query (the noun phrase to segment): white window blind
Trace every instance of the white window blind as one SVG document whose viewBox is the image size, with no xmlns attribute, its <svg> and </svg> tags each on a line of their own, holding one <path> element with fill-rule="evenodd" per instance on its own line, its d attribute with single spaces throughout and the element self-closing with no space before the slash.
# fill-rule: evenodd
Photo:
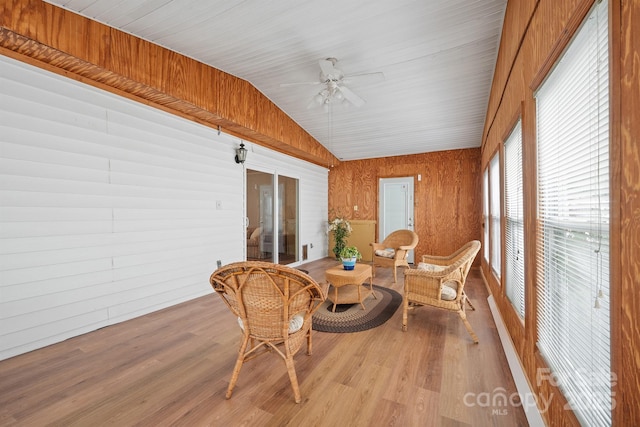
<svg viewBox="0 0 640 427">
<path fill-rule="evenodd" d="M 609 245 L 609 146 L 608 31 L 607 0 L 597 2 L 558 63 L 536 94 L 537 104 L 538 165 L 539 195 L 538 205 L 539 239 L 536 259 L 538 271 L 537 297 L 538 301 L 538 347 L 549 365 L 554 379 L 582 424 L 592 426 L 611 425 L 611 407 L 614 402 L 611 392 L 612 375 L 610 370 Z"/>
<path fill-rule="evenodd" d="M 488 168 L 486 168 L 483 173 L 483 222 L 484 226 L 483 235 L 483 254 L 485 260 L 488 264 L 490 259 L 489 256 L 490 252 L 489 251 L 490 246 L 489 239 L 489 231 L 490 227 L 489 222 L 489 175 Z"/>
<path fill-rule="evenodd" d="M 507 296 L 521 318 L 524 318 L 525 312 L 524 264 L 524 228 L 523 205 L 522 168 L 522 148 L 521 123 L 519 119 L 504 144 L 505 191 L 505 288 Z"/>
<path fill-rule="evenodd" d="M 500 176 L 499 153 L 496 153 L 490 162 L 490 214 L 491 222 L 490 226 L 491 240 L 491 266 L 496 277 L 500 278 L 501 274 L 501 236 L 500 219 L 501 215 L 500 200 Z"/>
</svg>

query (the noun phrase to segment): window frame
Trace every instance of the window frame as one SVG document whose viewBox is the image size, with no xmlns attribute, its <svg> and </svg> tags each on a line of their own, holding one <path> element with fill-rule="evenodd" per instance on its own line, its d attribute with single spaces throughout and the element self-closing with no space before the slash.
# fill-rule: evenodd
<svg viewBox="0 0 640 427">
<path fill-rule="evenodd" d="M 551 372 L 548 376 L 559 387 L 567 401 L 566 409 L 572 409 L 580 422 L 591 425 L 611 425 L 612 409 L 615 405 L 612 390 L 615 375 L 611 371 L 611 313 L 609 307 L 610 279 L 610 239 L 611 235 L 610 194 L 611 189 L 609 113 L 608 1 L 603 0 L 595 3 L 543 82 L 535 89 L 537 130 L 536 152 L 538 181 L 536 263 L 536 306 L 537 348 Z M 586 44 L 584 37 L 592 37 L 595 44 Z"/>
<path fill-rule="evenodd" d="M 490 266 L 490 227 L 489 204 L 489 167 L 487 166 L 483 172 L 483 227 L 484 225 L 483 234 L 483 254 L 485 262 Z"/>
<path fill-rule="evenodd" d="M 504 277 L 505 287 L 505 293 L 521 320 L 525 319 L 525 301 L 526 297 L 525 280 L 525 254 L 524 209 L 523 204 L 524 194 L 523 190 L 522 121 L 519 116 L 504 141 L 504 217 L 505 223 L 504 236 L 505 244 L 504 257 L 505 273 Z"/>
<path fill-rule="evenodd" d="M 502 250 L 501 246 L 502 234 L 501 218 L 502 214 L 501 179 L 500 152 L 498 149 L 491 158 L 489 162 L 489 217 L 490 229 L 489 233 L 490 239 L 490 267 L 493 274 L 498 280 L 501 285 L 502 270 Z"/>
</svg>

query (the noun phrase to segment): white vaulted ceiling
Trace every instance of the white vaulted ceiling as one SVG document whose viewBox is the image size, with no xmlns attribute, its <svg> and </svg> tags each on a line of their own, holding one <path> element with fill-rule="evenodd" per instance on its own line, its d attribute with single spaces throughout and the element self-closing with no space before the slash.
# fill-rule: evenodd
<svg viewBox="0 0 640 427">
<path fill-rule="evenodd" d="M 483 127 L 507 0 L 131 0 L 46 0 L 51 3 L 183 54 L 250 82 L 341 160 L 383 157 L 480 146 Z M 386 78 L 381 81 L 355 80 L 346 86 L 367 102 L 360 107 L 337 105 L 328 113 L 319 106 L 307 107 L 321 86 L 312 84 L 281 87 L 283 83 L 314 82 L 319 80 L 319 61 L 329 57 L 338 58 L 337 67 L 347 74 L 382 72 Z"/>
</svg>

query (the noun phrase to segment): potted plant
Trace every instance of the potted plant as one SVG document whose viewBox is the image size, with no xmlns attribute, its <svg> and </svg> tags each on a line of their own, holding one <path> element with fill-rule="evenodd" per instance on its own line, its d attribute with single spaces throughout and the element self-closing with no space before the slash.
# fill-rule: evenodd
<svg viewBox="0 0 640 427">
<path fill-rule="evenodd" d="M 336 257 L 336 258 L 340 258 L 340 253 L 346 245 L 346 238 L 352 233 L 352 228 L 348 220 L 342 217 L 338 216 L 329 222 L 328 231 L 333 233 L 335 244 L 333 251 Z"/>
<path fill-rule="evenodd" d="M 361 259 L 361 254 L 358 249 L 354 246 L 344 246 L 341 250 L 339 255 L 342 260 L 344 270 L 352 270 L 355 268 L 355 264 L 357 260 Z"/>
</svg>

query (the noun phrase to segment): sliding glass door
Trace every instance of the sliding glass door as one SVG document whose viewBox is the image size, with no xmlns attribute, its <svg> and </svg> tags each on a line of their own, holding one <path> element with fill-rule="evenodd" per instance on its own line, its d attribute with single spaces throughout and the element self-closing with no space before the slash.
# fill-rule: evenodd
<svg viewBox="0 0 640 427">
<path fill-rule="evenodd" d="M 298 239 L 298 180 L 289 177 L 278 175 L 278 183 L 279 205 L 280 207 L 278 219 L 279 241 L 278 262 L 281 264 L 288 264 L 299 261 L 298 246 L 299 248 Z"/>
<path fill-rule="evenodd" d="M 247 260 L 256 260 L 287 264 L 299 261 L 298 248 L 298 180 L 293 178 L 255 170 L 247 169 L 246 190 L 247 236 L 247 245 L 246 250 Z"/>
</svg>

